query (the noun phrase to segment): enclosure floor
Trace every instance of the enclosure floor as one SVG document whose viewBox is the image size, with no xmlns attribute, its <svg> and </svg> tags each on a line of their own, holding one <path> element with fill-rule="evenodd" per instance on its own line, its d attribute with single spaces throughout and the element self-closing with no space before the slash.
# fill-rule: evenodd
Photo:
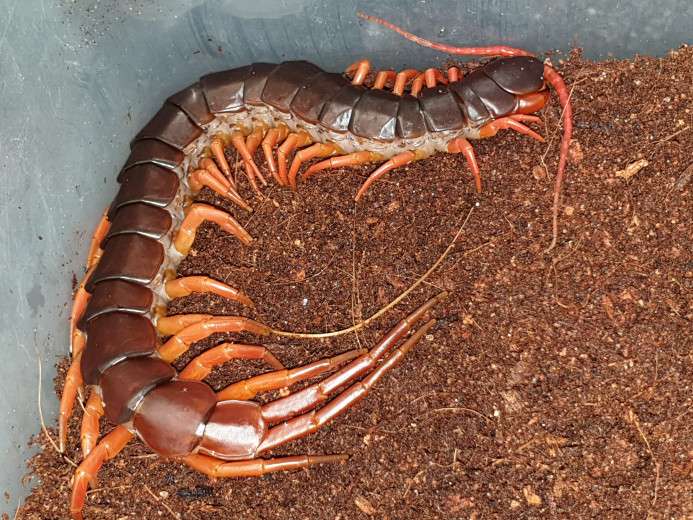
<svg viewBox="0 0 693 520">
<path fill-rule="evenodd" d="M 464 158 L 442 154 L 393 172 L 374 184 L 356 205 L 352 199 L 372 165 L 310 178 L 294 192 L 270 183 L 251 215 L 204 191 L 200 198 L 232 212 L 256 239 L 249 248 L 212 225 L 204 226 L 178 274 L 207 274 L 245 291 L 257 305 L 255 311 L 217 297 L 190 296 L 171 303 L 169 313 L 242 314 L 288 331 L 321 332 L 342 329 L 376 313 L 416 281 L 439 259 L 462 227 L 460 236 L 437 270 L 406 299 L 360 332 L 317 341 L 235 334 L 215 336 L 196 345 L 176 366 L 180 368 L 195 354 L 223 340 L 265 344 L 289 368 L 357 347 L 370 347 L 405 315 L 442 289 L 453 294 L 430 313 L 439 323 L 365 399 L 316 433 L 281 447 L 270 455 L 348 453 L 349 461 L 253 478 L 212 479 L 174 461 L 162 459 L 134 440 L 99 472 L 100 488 L 90 491 L 84 511 L 86 519 L 403 519 L 690 518 L 693 513 L 693 116 L 693 53 L 684 47 L 667 58 L 591 63 L 575 55 L 558 69 L 571 89 L 575 127 L 560 208 L 558 246 L 550 252 L 552 195 L 562 129 L 560 108 L 554 94 L 535 129 L 548 137 L 545 144 L 511 131 L 474 143 L 482 174 L 484 192 L 478 196 Z M 72 465 L 41 435 L 41 451 L 30 464 L 37 487 L 16 516 L 20 519 L 68 519 Z M 216 369 L 207 381 L 215 388 L 269 369 L 261 363 L 242 361 Z M 67 458 L 79 462 L 79 406 L 70 424 Z"/>
</svg>

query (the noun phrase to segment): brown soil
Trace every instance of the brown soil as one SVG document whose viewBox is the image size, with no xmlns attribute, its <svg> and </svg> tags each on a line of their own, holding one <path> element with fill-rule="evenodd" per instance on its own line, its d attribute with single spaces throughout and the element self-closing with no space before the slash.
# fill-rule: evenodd
<svg viewBox="0 0 693 520">
<path fill-rule="evenodd" d="M 153 454 L 135 441 L 98 473 L 102 487 L 89 492 L 84 518 L 324 519 L 491 518 L 693 518 L 693 332 L 693 182 L 693 52 L 683 47 L 668 58 L 592 63 L 575 56 L 559 70 L 572 90 L 575 130 L 561 204 L 558 247 L 550 252 L 552 191 L 562 127 L 555 95 L 543 115 L 550 146 L 510 131 L 475 144 L 485 186 L 477 196 L 464 158 L 442 154 L 386 175 L 355 205 L 352 197 L 372 166 L 311 178 L 295 193 L 271 184 L 252 216 L 205 192 L 201 197 L 233 212 L 257 240 L 248 248 L 213 226 L 204 226 L 178 274 L 204 273 L 244 290 L 258 305 L 257 312 L 220 298 L 196 296 L 172 302 L 169 313 L 247 314 L 283 330 L 319 332 L 341 329 L 373 314 L 401 293 L 437 261 L 469 215 L 461 236 L 436 272 L 400 304 L 360 333 L 313 341 L 235 334 L 233 340 L 265 344 L 290 368 L 359 346 L 371 347 L 397 321 L 443 288 L 454 293 L 430 313 L 440 321 L 426 338 L 358 404 L 318 432 L 277 449 L 272 455 L 349 453 L 349 461 L 253 478 L 213 479 Z M 41 483 L 16 517 L 23 519 L 68 519 L 71 467 L 41 435 L 42 451 L 30 464 Z M 265 364 L 243 361 L 215 370 L 209 381 L 215 388 L 268 369 Z M 78 409 L 71 423 L 68 457 L 79 462 Z M 177 366 L 224 338 L 228 335 L 200 342 Z"/>
</svg>

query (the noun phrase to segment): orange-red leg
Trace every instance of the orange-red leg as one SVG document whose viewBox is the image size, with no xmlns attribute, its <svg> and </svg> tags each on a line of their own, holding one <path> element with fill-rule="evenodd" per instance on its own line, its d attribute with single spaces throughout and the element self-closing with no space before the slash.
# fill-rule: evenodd
<svg viewBox="0 0 693 520">
<path fill-rule="evenodd" d="M 280 177 L 283 185 L 289 184 L 287 169 L 287 156 L 296 148 L 300 148 L 312 144 L 312 137 L 305 131 L 301 131 L 297 133 L 291 133 L 277 150 L 277 160 Z"/>
<path fill-rule="evenodd" d="M 454 82 L 459 81 L 461 77 L 461 73 L 459 68 L 457 67 L 450 67 L 447 71 L 448 81 L 450 82 Z"/>
<path fill-rule="evenodd" d="M 233 400 L 246 400 L 254 398 L 258 392 L 282 388 L 324 373 L 332 370 L 342 364 L 366 353 L 366 348 L 347 352 L 334 357 L 317 361 L 304 366 L 286 370 L 280 370 L 260 375 L 232 384 L 221 390 L 217 394 L 218 401 Z"/>
<path fill-rule="evenodd" d="M 315 172 L 327 169 L 339 168 L 366 163 L 367 162 L 376 162 L 381 161 L 385 158 L 378 152 L 362 151 L 332 158 L 315 164 L 306 170 L 300 179 L 304 181 Z"/>
<path fill-rule="evenodd" d="M 85 289 L 86 284 L 95 268 L 96 268 L 96 265 L 92 265 L 80 283 L 74 297 L 70 316 L 69 329 L 69 339 L 70 343 L 69 348 L 70 353 L 74 356 L 75 354 L 74 344 L 76 331 L 76 325 L 82 316 L 91 296 Z"/>
<path fill-rule="evenodd" d="M 546 141 L 543 137 L 512 117 L 502 117 L 504 118 L 497 119 L 481 127 L 479 131 L 479 137 L 481 138 L 493 136 L 501 129 L 512 129 L 524 134 L 528 135 L 542 142 Z M 526 118 L 527 116 L 519 114 L 517 116 Z M 522 119 L 525 120 L 534 120 L 532 119 Z M 533 118 L 537 116 L 529 116 Z"/>
<path fill-rule="evenodd" d="M 474 176 L 476 188 L 479 194 L 482 190 L 482 186 L 479 167 L 472 146 L 467 139 L 461 138 L 457 138 L 449 143 L 447 149 L 448 153 L 462 153 L 466 159 Z"/>
<path fill-rule="evenodd" d="M 161 316 L 157 319 L 156 326 L 160 333 L 165 336 L 173 335 L 192 325 L 214 317 L 214 315 L 208 314 L 179 314 L 181 315 Z"/>
<path fill-rule="evenodd" d="M 251 157 L 253 157 L 257 149 L 264 138 L 267 131 L 266 125 L 262 124 L 258 124 L 247 137 L 245 141 L 245 145 Z M 257 176 L 266 187 L 267 183 L 258 168 Z M 246 171 L 253 166 L 244 161 Z M 253 158 L 253 163 L 257 166 L 255 162 Z"/>
<path fill-rule="evenodd" d="M 532 122 L 543 123 L 543 120 L 539 116 L 527 114 L 518 113 L 507 116 L 514 121 L 528 121 Z"/>
<path fill-rule="evenodd" d="M 92 391 L 84 408 L 85 412 L 82 419 L 81 432 L 81 441 L 83 458 L 89 454 L 97 444 L 99 436 L 99 422 L 104 413 L 104 409 L 100 397 L 97 392 Z M 92 487 L 96 487 L 96 482 L 94 482 Z"/>
<path fill-rule="evenodd" d="M 247 318 L 236 316 L 215 316 L 193 324 L 175 334 L 165 343 L 158 348 L 158 352 L 162 359 L 167 362 L 171 362 L 182 354 L 187 351 L 191 344 L 207 337 L 214 333 L 246 331 L 252 332 L 263 335 L 269 334 L 271 330 L 268 326 L 253 320 Z"/>
<path fill-rule="evenodd" d="M 285 366 L 268 350 L 263 346 L 229 343 L 223 343 L 204 352 L 192 360 L 179 374 L 179 379 L 196 380 L 202 380 L 208 375 L 213 367 L 233 359 L 259 359 L 263 360 L 269 364 L 276 370 L 283 370 Z"/>
<path fill-rule="evenodd" d="M 216 192 L 230 200 L 248 211 L 252 211 L 252 209 L 242 198 L 229 182 L 229 180 L 221 181 L 207 169 L 199 168 L 189 175 L 189 184 L 194 193 L 199 192 L 203 186 L 207 186 Z"/>
<path fill-rule="evenodd" d="M 391 159 L 384 163 L 371 174 L 361 187 L 356 195 L 355 200 L 359 200 L 361 196 L 365 193 L 368 187 L 376 180 L 381 177 L 390 170 L 397 168 L 409 163 L 423 158 L 427 156 L 427 153 L 421 150 L 403 152 L 391 158 Z"/>
<path fill-rule="evenodd" d="M 411 79 L 419 75 L 419 71 L 415 69 L 406 69 L 406 70 L 399 72 L 396 76 L 394 85 L 393 89 L 393 93 L 400 96 L 403 95 L 406 86 L 406 82 Z"/>
<path fill-rule="evenodd" d="M 76 355 L 74 355 L 70 366 L 67 373 L 59 409 L 59 449 L 61 453 L 64 453 L 67 435 L 67 427 L 68 421 L 72 413 L 75 400 L 79 392 L 81 398 L 83 391 L 82 387 L 83 383 L 81 372 L 81 361 L 83 346 L 82 345 Z"/>
<path fill-rule="evenodd" d="M 108 209 L 107 209 L 102 216 L 99 222 L 91 240 L 90 247 L 86 264 L 86 268 L 89 269 L 96 265 L 103 254 L 103 250 L 101 250 L 100 246 L 112 223 L 107 219 Z"/>
<path fill-rule="evenodd" d="M 426 87 L 430 88 L 435 87 L 438 82 L 447 85 L 448 81 L 438 69 L 429 68 L 414 78 L 411 89 L 411 94 L 416 98 L 422 89 L 425 81 Z"/>
<path fill-rule="evenodd" d="M 267 165 L 270 172 L 280 186 L 284 184 L 279 174 L 273 154 L 274 147 L 285 140 L 291 131 L 288 126 L 284 124 L 281 124 L 269 130 L 266 135 L 261 144 Z"/>
<path fill-rule="evenodd" d="M 256 179 L 260 179 L 264 186 L 267 184 L 264 178 L 261 174 L 259 168 L 255 162 L 251 152 L 247 147 L 244 134 L 240 131 L 234 131 L 231 137 L 231 142 L 238 151 L 242 158 L 246 167 L 246 175 L 252 187 L 256 192 L 260 192 L 260 190 Z"/>
<path fill-rule="evenodd" d="M 422 73 L 417 76 L 414 79 L 411 86 L 411 96 L 417 97 L 423 88 L 425 77 L 423 73 Z"/>
<path fill-rule="evenodd" d="M 437 321 L 430 320 L 414 333 L 401 347 L 396 349 L 385 358 L 381 364 L 359 382 L 353 384 L 319 410 L 311 410 L 299 416 L 285 421 L 269 429 L 267 433 L 256 452 L 258 454 L 266 452 L 294 439 L 314 432 L 338 415 L 342 413 L 362 399 L 382 377 L 404 359 L 407 352 Z M 336 378 L 338 385 L 330 385 L 332 389 L 355 377 L 346 369 L 335 374 L 341 376 Z M 321 388 L 313 400 L 319 402 L 325 400 L 330 390 Z M 263 406 L 262 410 L 264 415 L 265 407 Z M 359 363 L 356 361 L 351 364 Z"/>
<path fill-rule="evenodd" d="M 448 80 L 442 73 L 440 70 L 433 68 L 429 68 L 424 71 L 424 76 L 427 88 L 433 88 L 439 83 L 446 85 L 448 84 Z"/>
<path fill-rule="evenodd" d="M 211 293 L 231 299 L 239 301 L 247 306 L 254 307 L 254 303 L 245 294 L 230 286 L 206 276 L 190 276 L 170 280 L 165 283 L 165 289 L 168 296 L 172 298 L 178 298 L 187 296 L 193 292 L 207 293 Z"/>
<path fill-rule="evenodd" d="M 223 136 L 218 136 L 213 139 L 211 143 L 211 149 L 214 156 L 221 169 L 229 180 L 233 183 L 233 176 L 224 152 L 225 148 L 230 141 L 227 135 Z"/>
<path fill-rule="evenodd" d="M 116 456 L 134 436 L 128 429 L 121 425 L 116 427 L 107 435 L 102 440 L 81 463 L 76 470 L 73 484 L 70 508 L 73 520 L 83 520 L 82 510 L 85 502 L 88 483 L 94 479 L 105 461 Z"/>
<path fill-rule="evenodd" d="M 267 459 L 255 459 L 243 461 L 226 461 L 206 455 L 195 454 L 184 457 L 180 461 L 202 473 L 215 477 L 227 477 L 260 476 L 267 473 L 301 468 L 313 465 L 345 461 L 350 457 L 344 454 L 312 456 L 296 456 Z"/>
<path fill-rule="evenodd" d="M 386 85 L 388 80 L 394 82 L 396 78 L 396 74 L 394 70 L 387 70 L 385 71 L 380 71 L 376 76 L 375 82 L 371 88 L 374 90 L 382 90 Z"/>
<path fill-rule="evenodd" d="M 309 147 L 301 150 L 296 153 L 291 166 L 288 177 L 289 182 L 293 190 L 297 190 L 296 177 L 301 165 L 304 162 L 317 157 L 325 157 L 342 153 L 341 149 L 338 145 L 331 143 L 317 143 Z"/>
<path fill-rule="evenodd" d="M 189 252 L 195 237 L 196 231 L 201 224 L 205 221 L 210 221 L 215 223 L 230 233 L 236 236 L 246 245 L 250 244 L 252 238 L 248 232 L 229 214 L 206 204 L 197 203 L 187 207 L 187 213 L 173 242 L 176 250 L 185 255 Z"/>
<path fill-rule="evenodd" d="M 354 76 L 352 80 L 352 84 L 357 85 L 362 85 L 371 69 L 370 63 L 369 59 L 365 58 L 356 62 L 350 66 L 345 69 L 345 73 L 349 73 L 354 72 Z"/>
<path fill-rule="evenodd" d="M 104 411 L 100 396 L 96 392 L 92 392 L 85 406 L 85 412 L 82 418 L 81 431 L 81 442 L 83 458 L 86 458 L 97 444 L 99 436 L 99 422 L 104 413 Z M 98 487 L 98 480 L 95 475 L 89 483 L 92 489 Z"/>
<path fill-rule="evenodd" d="M 351 362 L 335 373 L 320 382 L 297 391 L 288 396 L 268 403 L 262 406 L 262 415 L 267 423 L 281 421 L 314 407 L 327 399 L 328 395 L 343 385 L 368 371 L 402 338 L 408 333 L 412 326 L 416 322 L 427 312 L 446 297 L 447 293 L 443 292 L 429 300 L 401 321 L 389 332 L 385 335 L 371 351 Z"/>
<path fill-rule="evenodd" d="M 236 184 L 233 176 L 226 176 L 219 168 L 216 163 L 212 158 L 208 157 L 201 157 L 198 162 L 198 167 L 206 170 L 220 183 L 226 186 L 231 186 L 233 190 L 237 192 Z"/>
</svg>

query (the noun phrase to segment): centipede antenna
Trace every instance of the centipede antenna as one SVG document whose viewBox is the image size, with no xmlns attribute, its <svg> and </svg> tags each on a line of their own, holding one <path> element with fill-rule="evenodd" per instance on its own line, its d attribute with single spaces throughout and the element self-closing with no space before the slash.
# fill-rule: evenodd
<svg viewBox="0 0 693 520">
<path fill-rule="evenodd" d="M 552 67 L 545 65 L 544 72 L 545 78 L 556 91 L 563 110 L 564 130 L 555 185 L 553 207 L 553 213 L 552 242 L 545 251 L 546 253 L 556 247 L 558 231 L 558 210 L 561 184 L 563 180 L 572 131 L 572 107 L 570 101 L 570 94 L 563 79 Z"/>
<path fill-rule="evenodd" d="M 386 21 L 358 12 L 358 16 L 385 26 L 393 30 L 408 39 L 418 44 L 440 51 L 458 55 L 491 56 L 497 55 L 505 57 L 524 56 L 536 56 L 524 50 L 505 46 L 477 47 L 456 47 L 435 43 L 410 33 Z"/>
</svg>

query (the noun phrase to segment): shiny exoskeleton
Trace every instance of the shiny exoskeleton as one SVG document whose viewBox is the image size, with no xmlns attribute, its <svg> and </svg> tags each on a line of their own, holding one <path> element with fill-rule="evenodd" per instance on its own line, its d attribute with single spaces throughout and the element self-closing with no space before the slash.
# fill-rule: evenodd
<svg viewBox="0 0 693 520">
<path fill-rule="evenodd" d="M 557 85 L 564 107 L 567 103 L 565 86 L 554 71 L 530 55 L 496 59 L 461 79 L 450 73 L 450 82 L 428 71 L 419 81 L 409 70 L 402 74 L 419 85 L 404 93 L 399 79 L 392 90 L 363 87 L 363 77 L 327 72 L 308 62 L 261 63 L 205 76 L 196 83 L 171 96 L 133 140 L 132 149 L 118 177 L 120 188 L 97 229 L 88 265 L 89 270 L 76 296 L 71 322 L 73 360 L 60 408 L 60 442 L 64 449 L 66 427 L 76 394 L 84 387 L 92 388 L 83 423 L 82 441 L 85 458 L 76 472 L 71 513 L 80 520 L 87 486 L 105 460 L 114 456 L 135 435 L 159 454 L 179 460 L 213 476 L 249 475 L 345 459 L 344 455 L 261 459 L 257 456 L 295 438 L 310 433 L 360 399 L 435 322 L 429 321 L 398 348 L 392 350 L 416 321 L 445 297 L 444 293 L 430 300 L 402 321 L 369 352 L 359 350 L 288 371 L 264 347 L 225 343 L 199 356 L 180 374 L 169 364 L 193 343 L 215 332 L 248 331 L 263 335 L 273 332 L 268 326 L 250 319 L 231 316 L 163 317 L 160 310 L 167 300 L 197 291 L 212 292 L 252 305 L 247 296 L 222 283 L 203 277 L 173 278 L 172 273 L 191 245 L 197 226 L 206 219 L 215 222 L 247 244 L 253 239 L 230 215 L 200 203 L 185 207 L 193 194 L 206 184 L 246 209 L 251 209 L 235 190 L 235 180 L 227 178 L 224 156 L 217 150 L 232 143 L 243 156 L 251 183 L 258 192 L 256 179 L 263 181 L 251 155 L 261 143 L 275 180 L 296 187 L 296 176 L 303 161 L 315 157 L 335 156 L 308 169 L 303 178 L 318 170 L 371 161 L 386 161 L 366 182 L 356 197 L 360 197 L 371 182 L 390 169 L 438 151 L 465 153 L 474 172 L 475 158 L 467 140 L 492 135 L 500 128 L 512 128 L 538 137 L 519 121 L 536 121 L 530 114 L 543 106 L 549 95 L 545 82 Z M 276 371 L 229 386 L 217 393 L 201 381 L 212 367 L 234 357 L 264 359 Z M 262 406 L 251 400 L 257 392 L 281 387 L 338 368 L 322 381 Z M 104 414 L 117 427 L 97 444 L 99 418 Z M 343 385 L 364 374 L 365 380 L 348 387 L 317 412 L 313 409 Z M 290 170 L 285 157 L 292 149 L 312 145 L 297 153 Z M 280 168 L 274 166 L 273 149 L 283 141 L 277 153 Z M 172 335 L 164 344 L 160 338 Z"/>
</svg>

